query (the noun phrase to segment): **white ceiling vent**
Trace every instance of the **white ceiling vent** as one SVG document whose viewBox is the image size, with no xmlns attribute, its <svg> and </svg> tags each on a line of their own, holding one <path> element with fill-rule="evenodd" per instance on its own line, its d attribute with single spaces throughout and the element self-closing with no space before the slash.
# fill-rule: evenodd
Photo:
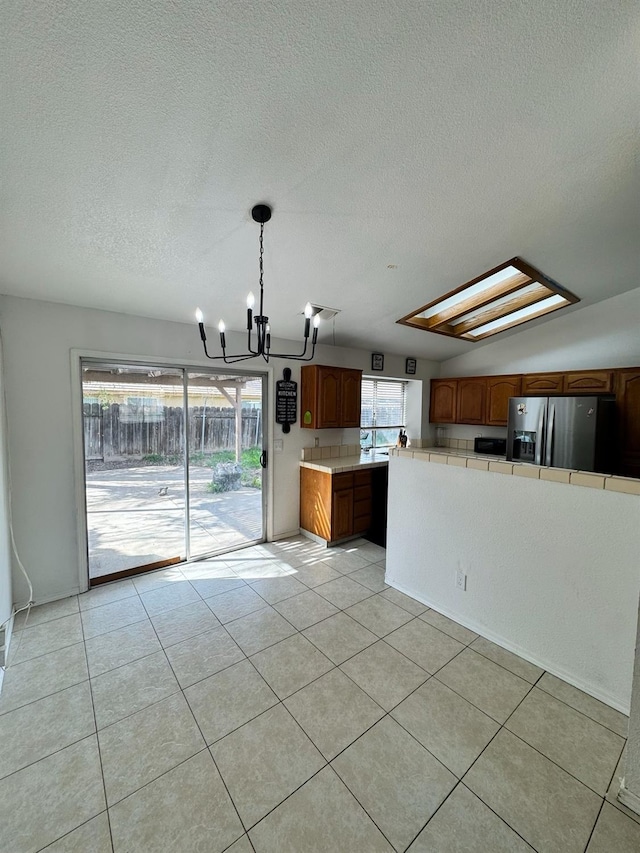
<svg viewBox="0 0 640 853">
<path fill-rule="evenodd" d="M 312 304 L 312 317 L 319 316 L 321 320 L 325 322 L 334 318 L 340 313 L 340 309 L 336 309 Z"/>
</svg>

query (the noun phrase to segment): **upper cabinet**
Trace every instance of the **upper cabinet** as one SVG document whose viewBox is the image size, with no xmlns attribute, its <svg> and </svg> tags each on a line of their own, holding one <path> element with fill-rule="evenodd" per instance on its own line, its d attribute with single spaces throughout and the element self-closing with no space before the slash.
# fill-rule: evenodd
<svg viewBox="0 0 640 853">
<path fill-rule="evenodd" d="M 563 394 L 563 373 L 539 373 L 537 374 L 527 374 L 522 377 L 522 395 L 527 395 L 531 396 L 536 395 L 544 396 L 552 394 Z"/>
<path fill-rule="evenodd" d="M 311 429 L 354 427 L 360 427 L 361 389 L 362 371 L 314 364 L 303 366 L 301 370 L 301 427 Z"/>
<path fill-rule="evenodd" d="M 640 368 L 630 369 L 617 371 L 617 396 L 620 443 L 620 469 L 627 476 L 640 478 Z"/>
<path fill-rule="evenodd" d="M 456 423 L 456 417 L 457 391 L 458 379 L 432 379 L 430 384 L 431 388 L 430 395 L 430 413 L 429 420 L 433 423 Z"/>
<path fill-rule="evenodd" d="M 484 424 L 506 427 L 508 418 L 508 402 L 510 397 L 521 396 L 522 378 L 519 374 L 499 376 L 487 377 L 486 382 L 487 386 L 485 416 Z"/>
<path fill-rule="evenodd" d="M 563 392 L 566 394 L 572 394 L 591 393 L 598 394 L 611 393 L 614 389 L 614 370 L 595 370 L 593 371 L 573 371 L 564 374 L 563 381 Z"/>
<path fill-rule="evenodd" d="M 457 399 L 457 411 L 456 422 L 462 424 L 481 424 L 485 423 L 485 404 L 487 384 L 485 378 L 462 378 L 458 380 Z"/>
<path fill-rule="evenodd" d="M 341 372 L 340 387 L 341 403 L 341 418 L 343 427 L 360 427 L 361 417 L 361 395 L 362 371 L 353 369 L 343 369 Z"/>
</svg>

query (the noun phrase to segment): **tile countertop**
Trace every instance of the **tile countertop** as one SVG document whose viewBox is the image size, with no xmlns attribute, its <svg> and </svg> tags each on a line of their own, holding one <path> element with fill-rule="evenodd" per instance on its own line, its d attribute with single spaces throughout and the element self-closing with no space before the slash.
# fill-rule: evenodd
<svg viewBox="0 0 640 853">
<path fill-rule="evenodd" d="M 340 457 L 309 461 L 300 461 L 300 467 L 307 468 L 332 474 L 364 469 L 388 466 L 388 454 L 374 453 L 369 452 L 358 455 Z"/>
<path fill-rule="evenodd" d="M 444 447 L 432 447 L 414 448 L 410 447 L 406 449 L 392 448 L 391 453 L 395 456 L 409 456 L 416 459 L 422 458 L 426 461 L 437 461 L 445 464 L 523 477 L 557 482 L 640 496 L 640 479 L 577 470 L 534 465 L 529 463 L 513 461 L 507 462 L 505 456 L 491 456 L 484 454 L 476 454 L 471 451 Z"/>
</svg>

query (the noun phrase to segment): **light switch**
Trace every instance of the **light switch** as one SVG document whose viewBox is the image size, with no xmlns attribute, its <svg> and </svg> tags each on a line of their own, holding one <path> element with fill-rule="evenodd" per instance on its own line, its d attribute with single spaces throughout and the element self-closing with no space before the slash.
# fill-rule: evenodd
<svg viewBox="0 0 640 853">
<path fill-rule="evenodd" d="M 277 452 L 282 452 L 283 450 L 283 440 L 281 439 L 275 439 L 274 442 L 274 451 Z"/>
</svg>

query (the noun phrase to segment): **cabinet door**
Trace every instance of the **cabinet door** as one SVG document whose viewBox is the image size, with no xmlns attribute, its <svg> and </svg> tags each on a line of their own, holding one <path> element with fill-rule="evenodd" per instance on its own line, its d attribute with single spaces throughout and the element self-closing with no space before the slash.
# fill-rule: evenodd
<svg viewBox="0 0 640 853">
<path fill-rule="evenodd" d="M 333 501 L 332 512 L 332 540 L 339 539 L 353 534 L 353 488 L 334 492 L 332 497 Z"/>
<path fill-rule="evenodd" d="M 538 374 L 527 374 L 522 377 L 522 394 L 525 395 L 563 393 L 563 381 L 564 375 L 561 373 L 540 373 Z"/>
<path fill-rule="evenodd" d="M 564 393 L 609 393 L 613 391 L 613 371 L 572 371 L 564 375 L 563 382 L 563 387 Z"/>
<path fill-rule="evenodd" d="M 361 385 L 362 371 L 349 369 L 345 369 L 341 371 L 341 421 L 340 426 L 345 427 L 360 427 L 361 415 Z"/>
<path fill-rule="evenodd" d="M 456 409 L 457 391 L 458 379 L 432 379 L 430 385 L 431 385 L 430 398 L 430 412 L 429 419 L 431 423 L 454 423 L 456 418 Z"/>
<path fill-rule="evenodd" d="M 627 476 L 640 478 L 640 369 L 630 370 L 621 370 L 617 372 L 617 401 L 620 436 L 620 473 Z"/>
<path fill-rule="evenodd" d="M 341 427 L 341 372 L 340 368 L 318 367 L 318 385 L 317 390 L 318 396 L 317 411 L 318 409 L 317 428 Z"/>
<path fill-rule="evenodd" d="M 330 474 L 312 469 L 306 468 L 300 468 L 300 526 L 305 529 L 328 541 L 331 537 L 332 478 Z"/>
<path fill-rule="evenodd" d="M 470 424 L 483 424 L 485 415 L 486 379 L 482 378 L 458 379 L 457 408 L 457 413 L 456 422 L 461 424 L 465 423 Z"/>
<path fill-rule="evenodd" d="M 502 375 L 504 376 L 488 377 L 486 381 L 487 385 L 486 414 L 484 422 L 488 425 L 506 426 L 508 417 L 508 401 L 510 397 L 520 396 L 521 390 L 521 377 L 517 375 Z"/>
</svg>

